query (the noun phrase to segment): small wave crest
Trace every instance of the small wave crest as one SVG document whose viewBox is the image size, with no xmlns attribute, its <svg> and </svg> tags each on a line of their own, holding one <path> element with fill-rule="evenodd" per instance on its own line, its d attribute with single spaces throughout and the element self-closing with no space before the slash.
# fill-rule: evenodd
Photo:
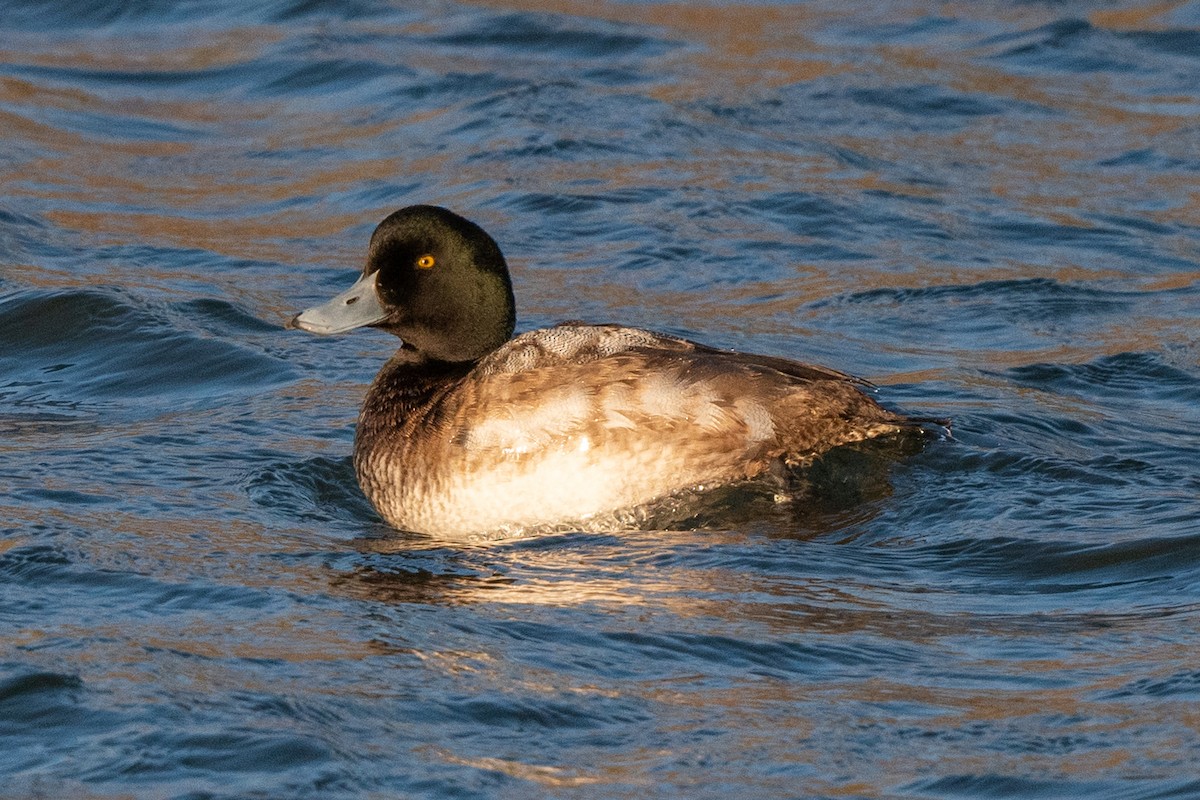
<svg viewBox="0 0 1200 800">
<path fill-rule="evenodd" d="M 158 406 L 174 402 L 202 403 L 261 390 L 287 382 L 292 374 L 289 364 L 204 330 L 206 314 L 218 328 L 244 329 L 250 316 L 221 301 L 189 301 L 174 308 L 158 306 L 118 289 L 64 289 L 17 292 L 0 300 L 0 367 L 5 377 L 0 389 L 0 409 L 7 405 L 14 422 L 32 419 L 70 421 L 87 412 L 111 407 Z"/>
</svg>

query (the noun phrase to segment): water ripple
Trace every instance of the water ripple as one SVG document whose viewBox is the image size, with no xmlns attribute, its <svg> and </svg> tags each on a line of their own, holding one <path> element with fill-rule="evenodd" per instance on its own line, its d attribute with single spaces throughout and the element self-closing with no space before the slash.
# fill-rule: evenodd
<svg viewBox="0 0 1200 800">
<path fill-rule="evenodd" d="M 1193 730 L 1200 598 L 1196 188 L 1200 66 L 1195 3 L 1095 5 L 766 4 L 390 4 L 358 0 L 1 2 L 0 125 L 0 609 L 6 649 L 0 659 L 0 778 L 13 796 L 206 798 L 896 796 L 1193 796 L 1200 746 Z M 785 503 L 766 487 L 742 487 L 668 505 L 654 522 L 697 530 L 643 530 L 453 545 L 387 529 L 357 489 L 350 457 L 357 404 L 395 341 L 379 332 L 315 339 L 281 328 L 293 312 L 345 288 L 378 218 L 413 201 L 454 206 L 496 235 L 512 265 L 523 329 L 572 317 L 639 324 L 729 347 L 820 362 L 871 378 L 881 403 L 952 421 L 952 437 L 845 449 L 813 464 Z"/>
<path fill-rule="evenodd" d="M 194 403 L 263 390 L 289 381 L 292 372 L 286 364 L 242 346 L 178 328 L 181 316 L 116 290 L 68 290 L 53 292 L 24 292 L 0 298 L 0 368 L 4 368 L 7 382 L 1 389 L 10 405 L 41 406 L 51 401 L 134 400 L 141 404 L 152 398 L 180 398 Z M 221 325 L 245 331 L 258 325 L 256 320 L 226 304 L 182 305 L 183 314 L 196 310 L 215 317 Z"/>
</svg>

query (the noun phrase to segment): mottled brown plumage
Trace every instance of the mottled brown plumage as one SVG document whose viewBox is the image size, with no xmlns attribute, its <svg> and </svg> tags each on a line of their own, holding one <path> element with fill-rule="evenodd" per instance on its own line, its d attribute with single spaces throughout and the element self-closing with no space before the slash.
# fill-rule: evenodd
<svg viewBox="0 0 1200 800">
<path fill-rule="evenodd" d="M 355 468 L 365 494 L 391 526 L 448 537 L 560 527 L 602 528 L 629 522 L 629 512 L 676 493 L 745 481 L 785 466 L 796 467 L 835 447 L 917 426 L 878 405 L 860 389 L 862 382 L 844 373 L 773 357 L 721 351 L 681 339 L 627 327 L 572 323 L 526 333 L 495 346 L 510 334 L 513 315 L 510 284 L 500 251 L 463 258 L 483 231 L 442 209 L 415 206 L 388 217 L 372 237 L 372 253 L 386 252 L 386 259 L 371 258 L 358 285 L 326 307 L 299 314 L 293 324 L 322 332 L 341 328 L 348 313 L 399 335 L 406 343 L 378 374 L 364 401 L 355 438 Z M 455 308 L 465 295 L 471 303 L 508 303 L 507 313 L 471 315 L 471 308 Z M 441 339 L 431 318 L 451 320 L 454 334 Z M 420 272 L 442 270 L 436 285 Z M 479 318 L 503 321 L 471 330 Z M 427 256 L 437 267 L 413 267 Z M 471 292 L 452 291 L 468 280 Z"/>
</svg>

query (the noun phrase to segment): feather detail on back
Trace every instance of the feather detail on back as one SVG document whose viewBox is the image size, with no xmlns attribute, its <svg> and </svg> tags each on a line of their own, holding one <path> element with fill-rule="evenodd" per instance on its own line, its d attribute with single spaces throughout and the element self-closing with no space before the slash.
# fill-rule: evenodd
<svg viewBox="0 0 1200 800">
<path fill-rule="evenodd" d="M 615 325 L 591 325 L 567 321 L 551 327 L 521 334 L 479 361 L 476 367 L 477 374 L 484 375 L 521 372 L 536 367 L 544 367 L 565 363 L 585 363 L 639 348 L 648 348 L 662 352 L 692 352 L 696 346 L 689 341 L 643 330 Z"/>
</svg>

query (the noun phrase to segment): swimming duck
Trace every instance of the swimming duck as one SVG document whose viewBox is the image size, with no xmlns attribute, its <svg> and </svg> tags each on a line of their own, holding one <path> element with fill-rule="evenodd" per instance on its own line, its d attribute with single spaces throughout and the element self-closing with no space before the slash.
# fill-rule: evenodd
<svg viewBox="0 0 1200 800">
<path fill-rule="evenodd" d="M 567 323 L 514 336 L 515 304 L 509 271 L 499 246 L 481 227 L 444 208 L 419 204 L 393 212 L 374 229 L 361 277 L 329 302 L 297 314 L 287 326 L 326 335 L 370 325 L 398 336 L 402 343 L 368 389 L 357 424 L 353 462 L 362 490 L 386 522 L 399 529 L 453 539 L 551 528 L 600 529 L 629 522 L 623 514 L 681 492 L 734 484 L 800 466 L 836 446 L 918 428 L 918 422 L 886 410 L 861 391 L 862 382 L 847 374 L 782 358 L 720 350 L 680 338 L 613 324 Z"/>
</svg>

